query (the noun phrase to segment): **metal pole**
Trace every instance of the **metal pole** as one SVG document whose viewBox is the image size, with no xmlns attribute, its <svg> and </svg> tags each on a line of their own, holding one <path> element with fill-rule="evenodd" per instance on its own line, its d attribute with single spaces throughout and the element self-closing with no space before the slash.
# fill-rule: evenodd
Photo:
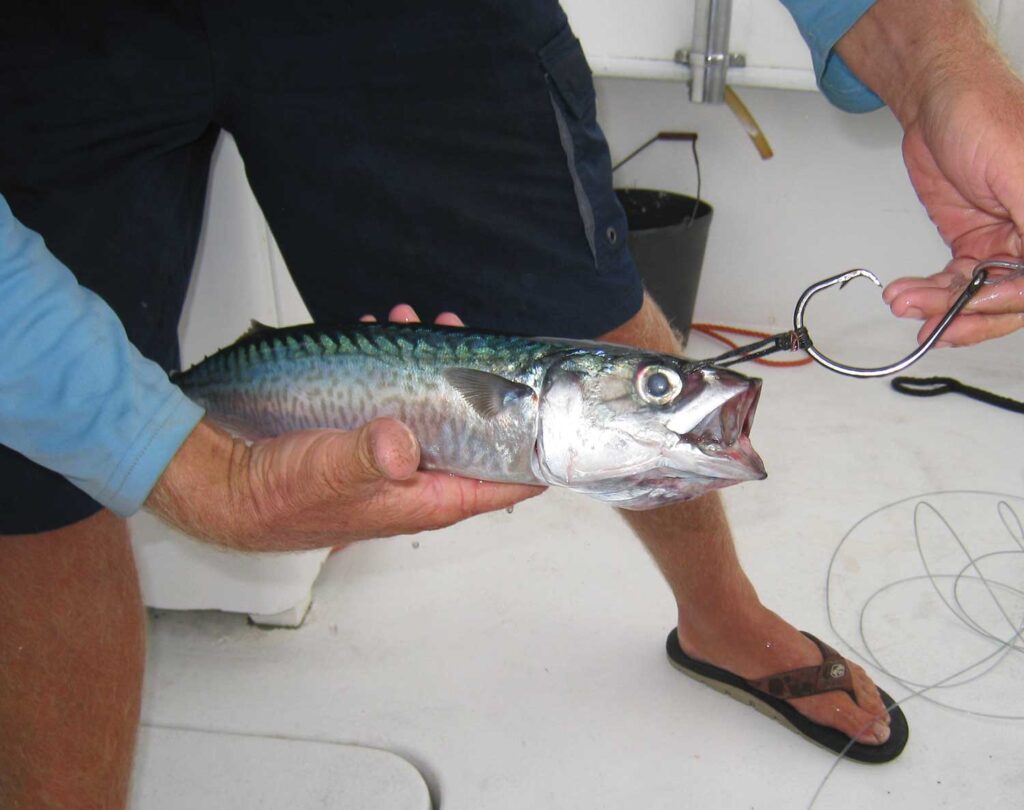
<svg viewBox="0 0 1024 810">
<path fill-rule="evenodd" d="M 691 100 L 700 103 L 720 103 L 724 102 L 727 69 L 730 64 L 729 45 L 732 0 L 696 0 L 692 46 L 688 54 L 688 63 L 691 69 Z"/>
</svg>

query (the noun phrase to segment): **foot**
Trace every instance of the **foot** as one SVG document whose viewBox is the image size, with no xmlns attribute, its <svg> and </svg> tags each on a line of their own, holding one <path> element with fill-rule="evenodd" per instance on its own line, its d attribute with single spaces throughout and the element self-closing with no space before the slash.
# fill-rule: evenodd
<svg viewBox="0 0 1024 810">
<path fill-rule="evenodd" d="M 690 656 L 750 680 L 822 662 L 822 656 L 815 644 L 776 614 L 758 605 L 752 610 L 707 613 L 713 617 L 707 623 L 693 611 L 687 611 L 678 624 L 678 634 L 681 647 Z M 888 741 L 890 719 L 877 689 L 862 667 L 850 661 L 856 703 L 845 692 L 835 691 L 788 701 L 796 710 L 817 724 L 834 728 L 860 743 L 878 745 Z"/>
</svg>

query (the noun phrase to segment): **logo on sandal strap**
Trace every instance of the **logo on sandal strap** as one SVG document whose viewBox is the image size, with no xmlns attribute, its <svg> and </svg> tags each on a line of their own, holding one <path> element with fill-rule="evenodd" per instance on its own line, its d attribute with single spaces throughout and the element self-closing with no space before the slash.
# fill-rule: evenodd
<svg viewBox="0 0 1024 810">
<path fill-rule="evenodd" d="M 835 680 L 843 678 L 846 674 L 847 670 L 844 663 L 832 663 L 826 672 L 827 678 Z"/>
</svg>

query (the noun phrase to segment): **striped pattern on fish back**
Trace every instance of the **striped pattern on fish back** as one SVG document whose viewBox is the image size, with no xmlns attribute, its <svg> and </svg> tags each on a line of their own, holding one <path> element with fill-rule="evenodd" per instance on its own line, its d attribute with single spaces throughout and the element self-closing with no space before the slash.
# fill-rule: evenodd
<svg viewBox="0 0 1024 810">
<path fill-rule="evenodd" d="M 252 438 L 323 426 L 350 430 L 379 416 L 394 416 L 409 425 L 420 440 L 425 466 L 496 480 L 533 481 L 530 463 L 536 431 L 537 398 L 524 398 L 498 417 L 489 419 L 479 416 L 442 376 L 444 369 L 465 368 L 486 371 L 539 389 L 548 357 L 560 348 L 542 341 L 460 329 L 419 325 L 367 324 L 346 328 L 298 327 L 257 330 L 174 378 L 187 394 L 206 408 L 211 417 L 241 434 Z"/>
</svg>

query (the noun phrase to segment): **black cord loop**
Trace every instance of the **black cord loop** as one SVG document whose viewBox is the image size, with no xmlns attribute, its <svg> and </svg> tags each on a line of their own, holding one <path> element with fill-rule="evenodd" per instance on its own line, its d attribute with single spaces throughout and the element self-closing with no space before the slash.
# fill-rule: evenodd
<svg viewBox="0 0 1024 810">
<path fill-rule="evenodd" d="M 930 397 L 948 393 L 958 393 L 981 402 L 1016 413 L 1024 414 L 1024 402 L 1001 396 L 985 390 L 966 385 L 953 378 L 941 377 L 920 378 L 900 376 L 890 380 L 892 388 L 902 394 L 920 397 Z"/>
</svg>

